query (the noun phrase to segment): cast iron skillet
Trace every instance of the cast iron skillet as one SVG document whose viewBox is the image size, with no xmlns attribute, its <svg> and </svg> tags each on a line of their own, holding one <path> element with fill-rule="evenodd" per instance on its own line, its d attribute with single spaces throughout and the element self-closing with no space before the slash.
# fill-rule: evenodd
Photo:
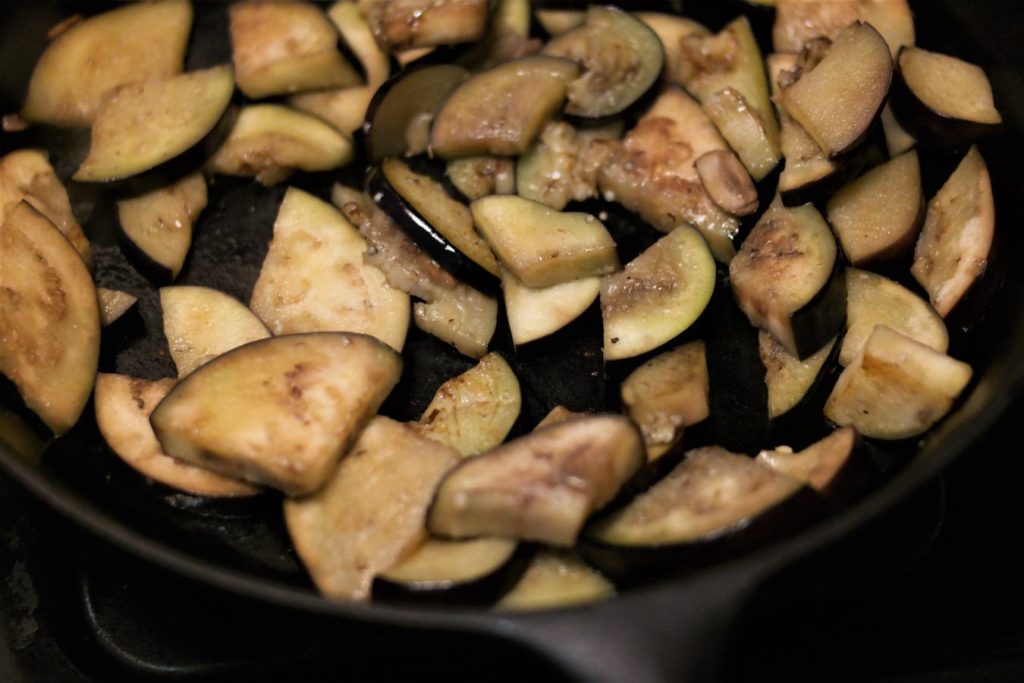
<svg viewBox="0 0 1024 683">
<path fill-rule="evenodd" d="M 934 477 L 953 458 L 966 453 L 1019 396 L 1024 380 L 1024 271 L 1012 259 L 1021 250 L 1020 163 L 1024 153 L 1024 8 L 1014 0 L 966 4 L 951 0 L 913 2 L 920 46 L 950 52 L 985 67 L 1006 121 L 1006 132 L 981 144 L 992 175 L 997 206 L 998 251 L 967 315 L 953 328 L 951 354 L 972 362 L 977 378 L 954 413 L 909 456 L 904 447 L 888 449 L 897 466 L 887 480 L 849 508 L 758 552 L 684 576 L 629 590 L 617 599 L 587 608 L 530 615 L 496 615 L 477 610 L 332 603 L 318 596 L 301 570 L 279 519 L 280 500 L 269 494 L 247 502 L 211 503 L 145 482 L 103 448 L 88 405 L 79 426 L 50 446 L 39 463 L 26 462 L 0 443 L 0 465 L 45 502 L 93 532 L 157 564 L 220 589 L 285 608 L 359 624 L 476 634 L 525 645 L 550 657 L 569 674 L 588 679 L 631 680 L 703 680 L 719 666 L 714 638 L 722 634 L 749 593 L 775 571 L 872 519 Z M 283 186 L 258 193 L 249 181 L 218 179 L 211 185 L 210 204 L 198 225 L 192 254 L 178 282 L 213 286 L 246 301 L 263 258 Z M 141 296 L 138 316 L 105 333 L 118 352 L 101 360 L 103 368 L 154 379 L 175 372 L 164 350 L 155 289 L 123 260 L 111 231 L 110 198 L 72 183 L 68 189 L 96 248 L 98 285 L 121 287 Z M 560 402 L 575 409 L 598 409 L 606 404 L 606 386 L 595 357 L 600 341 L 586 326 L 596 324 L 592 316 L 568 333 L 577 352 L 553 361 L 540 350 L 511 359 L 525 389 L 522 428 L 535 423 L 547 406 Z M 0 16 L 0 104 L 3 112 L 16 111 L 48 28 L 67 15 L 96 9 L 72 0 L 40 0 L 30 5 L 7 2 Z M 415 419 L 440 382 L 472 365 L 425 335 L 412 333 L 405 356 L 416 381 L 403 380 L 385 409 L 396 418 Z M 188 69 L 230 60 L 223 3 L 198 3 Z M 31 130 L 23 134 L 0 134 L 0 151 L 31 145 L 47 145 L 62 178 L 69 176 L 82 149 L 81 136 Z M 750 15 L 765 46 L 772 15 L 740 2 L 692 2 L 686 12 L 716 29 L 741 11 Z M 924 168 L 929 197 L 952 167 L 939 158 Z M 296 177 L 293 182 L 324 196 L 333 177 Z M 664 10 L 672 3 L 643 3 Z"/>
</svg>

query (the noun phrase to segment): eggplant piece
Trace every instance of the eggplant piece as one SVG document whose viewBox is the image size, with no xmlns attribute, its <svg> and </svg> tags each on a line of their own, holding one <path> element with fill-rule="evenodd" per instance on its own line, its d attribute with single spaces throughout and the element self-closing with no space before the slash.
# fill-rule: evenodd
<svg viewBox="0 0 1024 683">
<path fill-rule="evenodd" d="M 168 281 L 176 279 L 181 270 L 190 248 L 194 223 L 207 204 L 207 185 L 203 174 L 197 171 L 169 185 L 132 198 L 117 201 L 117 213 L 126 254 L 133 257 L 142 270 L 152 273 L 155 279 Z"/>
<path fill-rule="evenodd" d="M 664 51 L 657 35 L 642 22 L 630 14 L 613 7 L 592 6 L 587 9 L 583 25 L 552 39 L 543 50 L 543 54 L 572 60 L 581 66 L 581 75 L 568 86 L 567 114 L 590 118 L 602 118 L 620 113 L 642 98 L 657 81 L 664 65 Z"/>
<path fill-rule="evenodd" d="M 27 406 L 57 435 L 63 434 L 76 423 L 91 394 L 98 366 L 101 322 L 95 287 L 85 264 L 73 246 L 54 224 L 25 200 L 6 212 L 0 227 L 0 324 L 0 372 L 14 383 Z"/>
<path fill-rule="evenodd" d="M 690 36 L 708 36 L 712 33 L 703 25 L 696 21 L 679 15 L 656 12 L 640 11 L 632 14 L 641 21 L 657 35 L 663 47 L 665 62 L 662 76 L 664 81 L 671 83 L 680 83 L 678 76 L 686 55 L 684 44 Z"/>
<path fill-rule="evenodd" d="M 684 331 L 700 316 L 710 301 L 715 287 L 716 275 L 714 259 L 705 241 L 697 231 L 684 223 L 650 247 L 638 257 L 626 265 L 622 272 L 602 279 L 601 304 L 604 326 L 604 360 L 617 360 L 636 356 L 658 347 Z"/>
<path fill-rule="evenodd" d="M 511 60 L 534 55 L 540 52 L 543 45 L 540 39 L 530 37 L 531 22 L 530 11 L 530 0 L 494 0 L 491 4 L 491 12 L 485 35 L 477 42 L 456 58 L 458 63 L 475 71 L 488 68 Z"/>
<path fill-rule="evenodd" d="M 738 304 L 753 325 L 769 332 L 792 354 L 802 359 L 815 352 L 829 339 L 836 335 L 845 317 L 846 290 L 844 272 L 831 231 L 819 212 L 811 204 L 787 209 L 776 202 L 763 214 L 742 245 L 729 267 L 730 283 Z"/>
<path fill-rule="evenodd" d="M 703 341 L 695 341 L 683 345 L 654 357 L 632 372 L 621 385 L 621 398 L 626 414 L 638 424 L 643 436 L 648 462 L 658 460 L 681 439 L 685 428 L 700 422 L 710 415 L 708 396 L 708 374 Z"/>
<path fill-rule="evenodd" d="M 557 212 L 543 204 L 513 195 L 484 197 L 470 204 L 473 220 L 503 265 L 528 287 L 544 288 L 579 279 L 609 274 L 618 270 L 619 264 L 614 241 L 602 223 L 592 215 L 580 212 Z"/>
<path fill-rule="evenodd" d="M 312 171 L 329 171 L 343 166 L 353 158 L 352 142 L 343 134 L 317 118 L 281 105 L 265 104 L 244 107 L 227 139 L 210 160 L 208 166 L 211 172 L 238 176 L 253 177 L 262 185 L 269 186 L 285 180 L 294 170 Z"/>
<path fill-rule="evenodd" d="M 465 285 L 461 285 L 456 289 L 428 303 L 416 303 L 413 307 L 413 320 L 418 328 L 450 344 L 461 353 L 472 358 L 481 358 L 487 353 L 489 344 L 497 326 L 498 305 L 495 299 L 488 297 Z"/>
<path fill-rule="evenodd" d="M 725 88 L 706 97 L 703 103 L 708 114 L 730 145 L 736 152 L 746 171 L 757 181 L 764 179 L 781 161 L 782 155 L 778 126 L 772 118 L 772 124 L 767 125 L 739 91 L 732 88 Z"/>
<path fill-rule="evenodd" d="M 765 382 L 768 392 L 768 409 L 770 418 L 775 419 L 790 412 L 803 402 L 807 396 L 813 392 L 815 385 L 822 381 L 824 372 L 829 362 L 833 357 L 837 339 L 832 339 L 816 352 L 802 360 L 793 355 L 771 335 L 762 331 L 758 337 L 759 354 L 765 367 Z"/>
<path fill-rule="evenodd" d="M 539 135 L 545 123 L 561 108 L 566 96 L 568 84 L 578 76 L 579 70 L 574 62 L 552 57 L 529 57 L 510 61 L 474 75 L 455 90 L 437 114 L 431 132 L 431 146 L 435 153 L 444 158 L 462 157 L 486 154 L 501 156 L 517 156 L 527 151 Z"/>
<path fill-rule="evenodd" d="M 39 59 L 32 74 L 21 116 L 26 121 L 65 127 L 85 127 L 91 125 L 109 92 L 129 83 L 163 79 L 181 73 L 193 18 L 192 6 L 188 0 L 174 0 L 160 3 L 132 3 L 94 16 L 65 31 L 50 44 Z"/>
<path fill-rule="evenodd" d="M 481 156 L 450 160 L 446 167 L 446 176 L 455 189 L 470 201 L 494 194 L 512 194 L 516 192 L 516 162 L 511 159 L 489 156 Z"/>
<path fill-rule="evenodd" d="M 998 130 L 1002 123 L 1002 118 L 995 106 L 991 86 L 985 72 L 978 66 L 950 56 L 913 47 L 904 46 L 897 57 L 898 69 L 892 99 L 894 112 L 899 122 L 906 126 L 913 135 L 927 143 L 945 148 L 962 148 L 981 136 Z"/>
<path fill-rule="evenodd" d="M 924 199 L 921 186 L 921 176 L 917 153 L 910 151 L 870 170 L 858 179 L 842 188 L 827 202 L 826 213 L 846 257 L 851 264 L 859 266 L 897 257 L 910 250 L 924 217 Z"/>
<path fill-rule="evenodd" d="M 718 208 L 705 193 L 693 162 L 708 151 L 728 150 L 727 144 L 699 104 L 678 87 L 668 87 L 621 143 L 613 145 L 611 154 L 602 164 L 599 174 L 599 187 L 606 201 L 616 201 L 659 230 L 669 232 L 682 222 L 692 224 L 704 236 L 717 260 L 727 263 L 734 254 L 733 240 L 739 230 L 739 221 Z"/>
<path fill-rule="evenodd" d="M 346 456 L 328 477 L 322 489 L 304 498 L 285 501 L 284 518 L 297 552 L 319 590 L 330 599 L 363 600 L 369 597 L 374 576 L 386 571 L 425 539 L 423 519 L 435 487 L 444 474 L 459 458 L 453 449 L 419 435 L 413 427 L 378 416 L 363 431 Z"/>
<path fill-rule="evenodd" d="M 510 271 L 502 270 L 502 286 L 506 312 L 513 342 L 517 347 L 550 335 L 566 326 L 585 312 L 598 297 L 601 287 L 601 278 L 589 277 L 540 288 L 529 288 Z"/>
<path fill-rule="evenodd" d="M 108 327 L 121 318 L 138 300 L 136 296 L 124 291 L 100 287 L 96 289 L 100 312 L 101 326 Z"/>
<path fill-rule="evenodd" d="M 485 454 L 465 460 L 445 477 L 438 488 L 427 518 L 428 530 L 441 537 L 468 538 L 485 535 L 535 540 L 559 546 L 572 546 L 587 516 L 610 501 L 643 463 L 643 444 L 639 432 L 627 418 L 611 415 L 597 415 L 555 424 L 514 440 Z"/>
<path fill-rule="evenodd" d="M 150 419 L 165 454 L 240 479 L 277 488 L 290 495 L 306 495 L 319 489 L 328 479 L 342 454 L 397 382 L 401 372 L 401 358 L 396 352 L 370 336 L 347 333 L 313 333 L 275 337 L 241 346 L 205 364 L 181 381 L 155 409 Z"/>
<path fill-rule="evenodd" d="M 88 239 L 74 216 L 67 192 L 49 161 L 44 151 L 26 149 L 13 151 L 0 158 L 0 224 L 7 213 L 23 200 L 27 202 L 51 221 L 72 244 L 90 269 L 92 265 L 91 247 Z"/>
<path fill-rule="evenodd" d="M 881 119 L 888 153 L 891 159 L 901 155 L 912 149 L 917 143 L 916 138 L 903 127 L 896 118 L 892 110 L 892 102 L 886 104 L 881 115 Z"/>
<path fill-rule="evenodd" d="M 95 386 L 95 403 L 96 419 L 101 435 L 109 446 L 124 462 L 149 479 L 193 495 L 215 497 L 238 497 L 255 495 L 261 490 L 248 484 L 172 458 L 163 453 L 148 419 L 152 411 L 176 384 L 176 380 L 169 378 L 152 381 L 115 374 L 98 373 Z"/>
<path fill-rule="evenodd" d="M 586 20 L 586 14 L 585 10 L 561 9 L 546 9 L 538 8 L 535 12 L 535 16 L 542 29 L 550 36 L 556 36 L 566 33 L 583 25 Z"/>
<path fill-rule="evenodd" d="M 357 3 L 351 0 L 341 0 L 332 4 L 327 11 L 328 17 L 334 25 L 348 49 L 353 53 L 361 65 L 367 89 L 377 90 L 390 76 L 392 66 L 390 56 L 376 40 L 372 28 L 362 13 Z"/>
<path fill-rule="evenodd" d="M 472 42 L 482 38 L 486 29 L 489 9 L 487 0 L 358 0 L 359 6 L 380 42 L 394 50 Z"/>
<path fill-rule="evenodd" d="M 595 603 L 612 598 L 615 594 L 615 587 L 598 572 L 589 567 L 573 554 L 544 550 L 535 557 L 519 581 L 494 607 L 500 611 L 532 611 L 574 607 Z"/>
<path fill-rule="evenodd" d="M 165 79 L 131 83 L 120 87 L 111 93 L 97 110 L 92 128 L 89 153 L 72 178 L 81 182 L 106 182 L 127 178 L 153 169 L 193 149 L 204 150 L 212 145 L 212 137 L 220 137 L 219 125 L 224 119 L 233 93 L 234 81 L 230 67 L 218 67 L 172 76 Z"/>
<path fill-rule="evenodd" d="M 820 37 L 833 39 L 850 24 L 859 21 L 871 24 L 884 38 L 894 57 L 902 46 L 915 44 L 915 32 L 912 14 L 907 0 L 844 0 L 840 2 L 833 0 L 777 0 L 775 23 L 773 29 L 773 49 L 777 52 L 798 52 L 811 40 Z"/>
<path fill-rule="evenodd" d="M 842 427 L 805 449 L 795 452 L 785 447 L 758 453 L 756 461 L 803 483 L 827 497 L 848 496 L 865 483 L 869 471 L 865 458 L 857 454 L 859 434 L 852 427 Z"/>
<path fill-rule="evenodd" d="M 574 411 L 568 409 L 561 405 L 557 405 L 548 412 L 548 414 L 535 426 L 535 431 L 542 428 L 577 418 L 587 416 L 587 413 Z"/>
<path fill-rule="evenodd" d="M 972 370 L 969 365 L 948 356 L 882 325 L 877 325 L 869 336 L 860 353 L 840 376 L 825 408 L 825 417 L 842 426 L 853 426 L 860 433 L 868 437 L 891 440 L 909 438 L 922 434 L 948 413 L 957 397 L 970 381 Z"/>
<path fill-rule="evenodd" d="M 622 138 L 622 125 L 618 122 L 602 126 L 577 129 L 564 121 L 551 121 L 544 129 L 534 147 L 521 157 L 516 164 L 516 190 L 520 196 L 543 203 L 560 212 L 571 200 L 583 201 L 597 196 L 598 172 L 603 161 L 611 151 L 610 142 Z"/>
<path fill-rule="evenodd" d="M 995 211 L 990 176 L 984 160 L 977 148 L 972 146 L 950 177 L 928 204 L 925 222 L 915 248 L 912 274 L 928 293 L 932 305 L 943 317 L 947 316 L 973 285 L 984 273 L 988 262 L 994 233 Z"/>
<path fill-rule="evenodd" d="M 165 338 L 180 379 L 214 358 L 245 344 L 270 337 L 271 333 L 255 314 L 236 299 L 220 291 L 205 287 L 193 286 L 162 287 L 159 292 Z"/>
<path fill-rule="evenodd" d="M 743 216 L 754 213 L 757 208 L 758 198 L 757 191 L 749 174 L 739 159 L 734 153 L 722 150 L 717 150 L 703 155 L 695 161 L 695 167 L 705 191 L 715 204 L 732 215 Z"/>
</svg>

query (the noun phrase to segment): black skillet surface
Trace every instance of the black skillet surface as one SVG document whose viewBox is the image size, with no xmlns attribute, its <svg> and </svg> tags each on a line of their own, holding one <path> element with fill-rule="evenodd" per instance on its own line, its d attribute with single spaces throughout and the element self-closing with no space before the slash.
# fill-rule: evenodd
<svg viewBox="0 0 1024 683">
<path fill-rule="evenodd" d="M 298 563 L 279 518 L 280 499 L 270 493 L 245 502 L 210 502 L 147 483 L 108 451 L 97 434 L 90 405 L 78 427 L 50 447 L 37 468 L 0 447 L 0 463 L 33 492 L 86 527 L 144 557 L 211 585 L 275 604 L 361 624 L 389 625 L 499 637 L 531 645 L 553 656 L 576 675 L 591 678 L 674 679 L 705 676 L 719 663 L 707 651 L 714 635 L 727 627 L 746 594 L 771 571 L 865 522 L 926 481 L 954 457 L 966 451 L 1019 392 L 1024 370 L 1020 349 L 1024 334 L 1021 297 L 1024 275 L 1008 256 L 1020 248 L 1017 164 L 1024 149 L 1024 89 L 1018 79 L 1024 65 L 1024 9 L 1011 0 L 969 7 L 951 0 L 917 7 L 918 43 L 927 48 L 948 51 L 984 66 L 994 85 L 997 103 L 1007 120 L 1007 133 L 981 145 L 993 177 L 1001 242 L 979 297 L 958 323 L 972 330 L 952 329 L 952 355 L 972 362 L 978 380 L 954 415 L 928 438 L 915 459 L 904 454 L 914 443 L 879 449 L 897 464 L 889 479 L 851 508 L 755 554 L 691 575 L 632 590 L 620 599 L 586 609 L 525 616 L 496 616 L 477 611 L 338 604 L 319 599 Z M 265 252 L 283 187 L 264 190 L 245 180 L 215 178 L 210 185 L 210 204 L 198 223 L 192 252 L 178 283 L 212 286 L 247 301 Z M 527 430 L 556 402 L 578 410 L 614 407 L 615 381 L 627 368 L 601 367 L 599 318 L 594 310 L 555 339 L 515 354 L 503 328 L 494 343 L 513 366 L 523 385 L 524 411 L 517 430 Z M 110 197 L 72 183 L 70 191 L 96 249 L 98 285 L 122 288 L 140 296 L 140 319 L 115 331 L 120 338 L 103 340 L 117 351 L 104 357 L 106 368 L 149 379 L 174 374 L 162 334 L 155 288 L 120 255 L 110 223 Z M 5 9 L 0 36 L 4 112 L 15 109 L 48 27 L 67 14 L 92 9 L 81 4 L 45 2 Z M 383 410 L 398 419 L 415 419 L 442 381 L 470 367 L 473 363 L 413 329 L 406 349 L 407 375 Z M 224 3 L 199 3 L 188 67 L 193 68 L 229 60 Z M 51 148 L 58 171 L 66 178 L 82 150 L 80 137 L 31 131 L 0 137 L 3 151 L 35 143 Z M 771 15 L 742 4 L 691 2 L 687 12 L 716 29 L 741 10 L 750 13 L 763 40 Z M 929 196 L 951 167 L 952 160 L 923 158 Z M 291 182 L 326 198 L 333 176 L 296 176 Z M 652 238 L 642 231 L 620 241 L 637 244 Z M 755 443 L 765 436 L 756 431 L 738 437 Z"/>
</svg>

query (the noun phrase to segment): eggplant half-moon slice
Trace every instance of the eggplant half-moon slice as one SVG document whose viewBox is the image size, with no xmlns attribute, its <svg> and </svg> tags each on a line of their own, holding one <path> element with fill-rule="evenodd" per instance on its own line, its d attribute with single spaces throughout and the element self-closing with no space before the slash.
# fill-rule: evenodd
<svg viewBox="0 0 1024 683">
<path fill-rule="evenodd" d="M 446 166 L 446 175 L 451 184 L 469 201 L 493 194 L 516 194 L 516 160 L 492 156 L 479 156 L 450 160 Z"/>
<path fill-rule="evenodd" d="M 486 30 L 489 13 L 489 4 L 487 0 L 358 0 L 358 4 L 380 42 L 394 50 L 472 42 L 481 38 Z"/>
<path fill-rule="evenodd" d="M 552 121 L 546 125 L 536 144 L 516 162 L 515 191 L 522 197 L 543 203 L 556 210 L 562 210 L 571 200 L 582 201 L 597 196 L 597 176 L 602 162 L 611 151 L 611 141 L 620 139 L 623 127 L 619 122 L 606 125 L 578 129 L 563 121 Z"/>
<path fill-rule="evenodd" d="M 793 355 L 804 358 L 820 349 L 828 340 L 837 334 L 845 317 L 846 294 L 844 273 L 832 232 L 820 213 L 810 204 L 791 209 L 773 203 L 762 216 L 745 240 L 729 267 L 730 283 L 738 303 L 753 325 L 769 332 Z"/>
<path fill-rule="evenodd" d="M 86 19 L 63 33 L 49 45 L 37 63 L 29 84 L 28 93 L 21 115 L 26 121 L 71 127 L 85 127 L 92 123 L 109 92 L 128 83 L 167 78 L 181 72 L 193 17 L 192 5 L 188 0 L 174 0 L 157 3 L 131 3 Z"/>
<path fill-rule="evenodd" d="M 289 187 L 280 206 L 274 226 L 274 234 L 253 290 L 250 306 L 274 334 L 331 331 L 355 332 L 373 336 L 398 351 L 403 348 L 410 320 L 410 302 L 407 293 L 389 286 L 383 272 L 364 260 L 368 246 L 356 228 L 333 206 L 301 190 Z"/>
<path fill-rule="evenodd" d="M 552 39 L 544 49 L 543 54 L 572 60 L 580 65 L 582 74 L 568 86 L 567 114 L 591 118 L 599 118 L 620 113 L 641 98 L 658 81 L 664 62 L 664 51 L 658 36 L 641 21 L 630 14 L 613 7 L 592 6 L 587 9 L 583 25 Z"/>
<path fill-rule="evenodd" d="M 224 118 L 234 90 L 234 79 L 230 67 L 220 66 L 173 76 L 164 79 L 130 83 L 115 89 L 97 110 L 91 133 L 89 154 L 73 176 L 76 181 L 105 182 L 127 178 L 155 168 L 192 149 L 204 149 L 208 136 L 218 137 L 218 125 Z"/>
<path fill-rule="evenodd" d="M 239 89 L 249 98 L 257 99 L 269 96 L 319 89 L 350 87 L 362 83 L 359 75 L 337 49 L 338 33 L 320 7 L 302 2 L 266 2 L 262 3 L 235 3 L 228 8 L 233 64 Z"/>
<path fill-rule="evenodd" d="M 496 605 L 498 611 L 531 611 L 575 607 L 594 603 L 611 598 L 616 594 L 614 585 L 571 553 L 544 550 L 537 554 L 519 581 Z"/>
<path fill-rule="evenodd" d="M 622 416 L 600 415 L 571 420 L 538 430 L 482 455 L 464 461 L 447 475 L 439 487 L 428 515 L 428 529 L 440 537 L 469 538 L 480 536 L 498 536 L 540 541 L 557 546 L 572 546 L 587 516 L 610 501 L 642 464 L 644 457 L 641 435 L 631 421 Z"/>
<path fill-rule="evenodd" d="M 123 461 L 145 476 L 164 485 L 198 496 L 223 497 L 251 496 L 259 492 L 258 488 L 167 456 L 161 449 L 149 420 L 151 412 L 175 385 L 177 381 L 170 378 L 152 381 L 115 374 L 99 373 L 96 380 L 95 391 L 96 420 L 101 434 L 110 447 Z"/>
<path fill-rule="evenodd" d="M 856 452 L 858 437 L 856 430 L 850 427 L 843 427 L 836 430 L 821 440 L 798 452 L 785 448 L 763 451 L 757 455 L 756 461 L 803 483 L 825 495 L 831 495 L 844 486 L 844 479 L 857 478 L 863 481 L 864 469 Z"/>
<path fill-rule="evenodd" d="M 248 343 L 270 337 L 270 333 L 258 317 L 238 300 L 218 290 L 197 286 L 162 287 L 159 291 L 163 320 L 163 328 L 171 357 L 177 369 L 179 378 L 183 378 L 205 363 L 231 350 Z"/>
<path fill-rule="evenodd" d="M 454 91 L 437 114 L 431 130 L 431 147 L 435 153 L 445 158 L 490 154 L 500 156 L 516 156 L 526 152 L 538 137 L 543 127 L 563 105 L 569 83 L 578 76 L 579 68 L 571 61 L 550 57 L 528 57 L 510 61 L 474 75 Z"/>
<path fill-rule="evenodd" d="M 152 413 L 151 421 L 165 454 L 241 479 L 278 488 L 290 495 L 304 495 L 316 491 L 330 476 L 340 456 L 398 381 L 402 361 L 396 352 L 372 337 L 348 333 L 312 333 L 274 337 L 241 346 L 201 366 L 177 385 Z"/>
<path fill-rule="evenodd" d="M 165 187 L 156 189 L 138 196 L 117 201 L 117 214 L 127 253 L 134 257 L 142 269 L 153 273 L 160 280 L 174 280 L 180 272 L 190 249 L 194 224 L 198 216 L 206 206 L 208 201 L 206 181 L 202 173 L 197 171 Z"/>
<path fill-rule="evenodd" d="M 706 192 L 715 204 L 732 215 L 743 216 L 754 213 L 757 209 L 758 197 L 756 188 L 746 169 L 734 153 L 723 150 L 716 150 L 703 155 L 695 161 L 695 167 Z"/>
<path fill-rule="evenodd" d="M 855 21 L 870 23 L 885 39 L 894 56 L 903 45 L 913 45 L 915 41 L 915 32 L 912 14 L 907 0 L 777 0 L 773 37 L 773 49 L 778 52 L 798 52 L 811 40 L 821 37 L 833 39 L 845 28 Z"/>
<path fill-rule="evenodd" d="M 0 372 L 14 383 L 28 407 L 56 434 L 63 434 L 76 423 L 91 394 L 98 366 L 101 324 L 96 292 L 91 276 L 79 254 L 54 224 L 27 202 L 23 201 L 7 211 L 0 230 Z"/>
<path fill-rule="evenodd" d="M 514 344 L 518 346 L 543 338 L 563 328 L 584 313 L 598 297 L 601 289 L 601 277 L 588 277 L 542 288 L 529 288 L 510 271 L 504 270 L 502 276 L 502 287 L 507 317 Z"/>
<path fill-rule="evenodd" d="M 102 327 L 108 327 L 121 318 L 139 299 L 127 291 L 98 287 L 97 292 Z"/>
<path fill-rule="evenodd" d="M 763 331 L 758 334 L 759 355 L 765 368 L 765 382 L 768 394 L 768 410 L 770 419 L 774 419 L 793 411 L 815 392 L 815 388 L 825 381 L 826 369 L 830 363 L 835 364 L 835 353 L 836 339 L 830 340 L 819 350 L 802 360 L 793 355 L 771 335 Z"/>
<path fill-rule="evenodd" d="M 984 274 L 992 245 L 995 221 L 995 210 L 990 177 L 984 160 L 977 148 L 972 146 L 951 176 L 928 204 L 925 222 L 915 248 L 912 274 L 928 293 L 933 307 L 944 317 L 948 315 L 976 281 Z"/>
<path fill-rule="evenodd" d="M 905 439 L 924 433 L 947 413 L 972 376 L 972 367 L 882 325 L 875 327 L 859 354 L 840 376 L 826 405 L 825 416 L 840 426 L 852 426 L 865 436 L 883 439 Z"/>
<path fill-rule="evenodd" d="M 715 262 L 707 245 L 697 230 L 682 224 L 625 266 L 622 272 L 603 278 L 601 288 L 601 303 L 604 332 L 604 356 L 606 360 L 617 360 L 636 356 L 658 347 L 687 329 L 701 314 L 710 302 L 716 279 Z"/>
<path fill-rule="evenodd" d="M 284 502 L 284 515 L 286 524 L 297 552 L 320 591 L 330 599 L 363 600 L 369 597 L 374 576 L 388 570 L 425 539 L 423 519 L 437 483 L 458 459 L 457 451 L 421 436 L 413 427 L 378 416 L 369 423 L 345 457 L 327 478 L 324 487 L 312 495 Z"/>
</svg>

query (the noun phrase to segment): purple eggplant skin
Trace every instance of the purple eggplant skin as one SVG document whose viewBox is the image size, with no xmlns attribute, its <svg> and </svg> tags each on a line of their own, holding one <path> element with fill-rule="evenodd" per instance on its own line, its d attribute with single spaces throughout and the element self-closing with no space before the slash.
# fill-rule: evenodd
<svg viewBox="0 0 1024 683">
<path fill-rule="evenodd" d="M 868 135 L 867 139 L 841 157 L 831 160 L 839 165 L 832 173 L 811 182 L 779 192 L 783 205 L 787 207 L 793 207 L 808 203 L 819 202 L 829 197 L 841 188 L 859 176 L 867 163 L 873 135 Z"/>
<path fill-rule="evenodd" d="M 836 259 L 827 283 L 812 300 L 791 316 L 793 330 L 799 357 L 803 359 L 813 354 L 841 331 L 846 320 L 847 297 L 846 288 L 846 268 L 841 249 L 837 246 Z"/>
</svg>

